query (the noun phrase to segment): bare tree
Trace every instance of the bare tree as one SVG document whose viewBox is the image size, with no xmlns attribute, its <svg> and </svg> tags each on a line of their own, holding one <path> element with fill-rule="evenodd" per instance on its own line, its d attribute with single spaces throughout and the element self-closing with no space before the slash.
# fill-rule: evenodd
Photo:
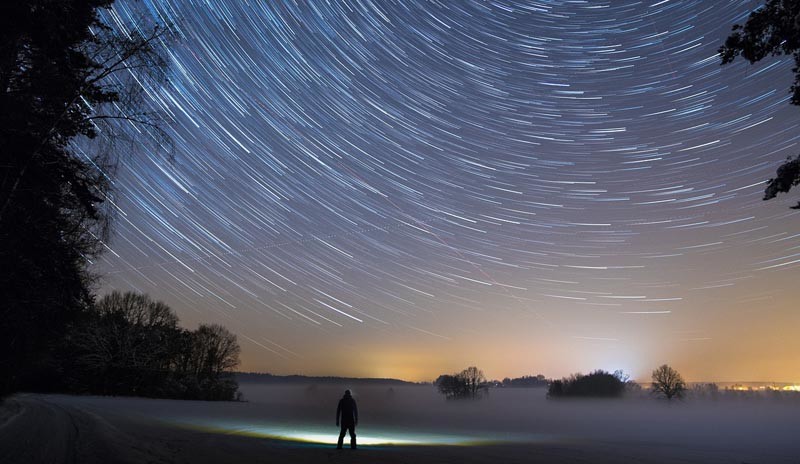
<svg viewBox="0 0 800 464">
<path fill-rule="evenodd" d="M 462 371 L 458 376 L 462 378 L 468 393 L 472 398 L 476 398 L 482 389 L 485 389 L 486 378 L 481 370 L 474 366 L 470 366 Z"/>
<path fill-rule="evenodd" d="M 155 383 L 150 376 L 164 375 L 172 366 L 176 348 L 174 341 L 180 332 L 177 316 L 165 303 L 153 300 L 147 295 L 130 292 L 114 292 L 103 297 L 95 304 L 87 322 L 71 330 L 69 336 L 76 369 L 89 375 L 90 383 L 86 388 L 104 393 L 119 393 L 139 394 L 142 388 L 149 388 L 148 383 Z"/>
<path fill-rule="evenodd" d="M 436 384 L 439 392 L 445 395 L 448 399 L 461 398 L 478 398 L 482 392 L 486 391 L 486 379 L 482 371 L 476 367 L 471 366 L 454 375 L 442 375 L 437 379 Z"/>
<path fill-rule="evenodd" d="M 75 391 L 108 394 L 117 394 L 212 400 L 234 400 L 238 386 L 231 372 L 238 366 L 240 349 L 235 335 L 220 325 L 202 325 L 195 331 L 179 328 L 177 315 L 166 305 L 143 294 L 113 292 L 100 299 L 78 324 L 71 328 L 65 338 L 68 355 L 63 356 L 61 363 L 68 387 Z"/>
<path fill-rule="evenodd" d="M 152 300 L 148 295 L 134 292 L 128 292 L 122 293 L 115 291 L 100 299 L 95 306 L 101 317 L 120 317 L 129 324 L 150 328 L 163 327 L 173 328 L 177 327 L 178 319 L 175 313 L 164 303 Z"/>
<path fill-rule="evenodd" d="M 232 371 L 239 363 L 240 348 L 235 335 L 219 324 L 201 324 L 193 334 L 194 369 L 197 374 L 201 377 L 218 378 L 221 374 Z"/>
<path fill-rule="evenodd" d="M 238 386 L 233 377 L 233 370 L 239 363 L 240 348 L 235 335 L 219 324 L 201 324 L 198 329 L 189 334 L 189 357 L 180 361 L 185 362 L 186 371 L 183 373 L 188 376 L 187 383 L 190 389 L 196 389 L 194 395 L 199 398 L 208 400 L 233 399 Z"/>
<path fill-rule="evenodd" d="M 686 385 L 684 380 L 680 374 L 674 369 L 665 363 L 652 372 L 652 389 L 655 394 L 661 394 L 669 400 L 676 398 L 681 398 L 686 389 Z"/>
</svg>

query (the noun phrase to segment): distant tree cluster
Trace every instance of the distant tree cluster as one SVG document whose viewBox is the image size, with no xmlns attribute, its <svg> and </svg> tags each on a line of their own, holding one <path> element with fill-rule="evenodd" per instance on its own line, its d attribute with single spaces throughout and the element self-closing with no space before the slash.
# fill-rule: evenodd
<svg viewBox="0 0 800 464">
<path fill-rule="evenodd" d="M 550 383 L 548 379 L 543 375 L 540 374 L 535 376 L 524 376 L 517 378 L 509 378 L 507 377 L 503 379 L 501 385 L 504 387 L 515 387 L 534 388 L 547 387 Z"/>
<path fill-rule="evenodd" d="M 603 397 L 608 398 L 621 397 L 625 392 L 628 385 L 632 381 L 621 371 L 617 371 L 613 374 L 602 370 L 597 370 L 586 375 L 579 373 L 557 380 L 553 380 L 550 384 L 548 390 L 548 397 L 554 398 L 565 397 Z"/>
<path fill-rule="evenodd" d="M 471 366 L 458 373 L 450 375 L 441 375 L 435 382 L 439 392 L 449 399 L 478 399 L 489 391 L 483 371 L 474 366 Z"/>
<path fill-rule="evenodd" d="M 202 400 L 234 400 L 238 387 L 232 372 L 239 362 L 240 348 L 235 336 L 223 327 L 215 324 L 201 325 L 194 331 L 179 328 L 176 314 L 166 305 L 142 294 L 114 292 L 100 299 L 68 332 L 63 342 L 63 355 L 54 358 L 60 381 L 68 391 L 106 395 L 123 395 Z"/>
<path fill-rule="evenodd" d="M 406 386 L 421 385 L 422 383 L 406 381 L 392 378 L 363 378 L 324 376 L 286 375 L 274 375 L 269 373 L 247 372 L 236 372 L 236 378 L 237 382 L 242 383 L 279 384 L 341 384 L 345 383 L 353 385 L 389 385 Z"/>
<path fill-rule="evenodd" d="M 699 383 L 693 385 L 691 389 L 687 391 L 691 396 L 695 398 L 706 399 L 718 399 L 720 395 L 720 390 L 717 384 L 713 383 Z"/>
<path fill-rule="evenodd" d="M 697 400 L 769 400 L 788 400 L 795 401 L 800 399 L 800 389 L 794 385 L 778 385 L 774 384 L 745 386 L 740 384 L 734 384 L 721 388 L 715 383 L 696 383 L 682 393 L 681 398 L 686 397 Z"/>
<path fill-rule="evenodd" d="M 645 389 L 620 369 L 612 373 L 602 370 L 597 370 L 585 375 L 580 373 L 557 380 L 548 380 L 542 375 L 486 381 L 481 370 L 475 367 L 468 368 L 456 374 L 439 376 L 434 383 L 440 392 L 449 399 L 470 398 L 480 398 L 491 387 L 548 387 L 547 398 L 618 398 L 622 397 L 644 399 L 648 397 L 657 397 L 670 401 L 676 399 L 728 400 L 757 399 L 761 400 L 792 401 L 800 399 L 800 385 L 768 385 L 746 386 L 737 384 L 721 388 L 716 383 L 695 383 L 690 387 L 677 370 L 665 363 L 652 371 L 650 387 Z"/>
<path fill-rule="evenodd" d="M 787 386 L 770 385 L 752 386 L 747 386 L 739 384 L 730 385 L 721 390 L 714 384 L 709 385 L 713 385 L 711 395 L 706 394 L 712 399 L 741 400 L 751 400 L 755 399 L 762 400 L 790 400 L 795 401 L 800 400 L 800 390 L 797 385 Z M 691 391 L 694 396 L 698 396 L 695 391 Z"/>
</svg>

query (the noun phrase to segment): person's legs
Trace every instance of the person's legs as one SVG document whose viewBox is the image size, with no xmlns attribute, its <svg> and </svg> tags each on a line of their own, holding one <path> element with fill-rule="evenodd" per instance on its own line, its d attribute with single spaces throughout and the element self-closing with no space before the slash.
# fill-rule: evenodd
<svg viewBox="0 0 800 464">
<path fill-rule="evenodd" d="M 357 448 L 356 441 L 355 427 L 356 426 L 352 425 L 349 427 L 350 443 L 351 449 L 355 449 Z"/>
<path fill-rule="evenodd" d="M 341 426 L 339 438 L 338 437 L 337 449 L 342 449 L 343 444 L 343 440 L 347 430 L 347 426 L 343 423 Z"/>
</svg>

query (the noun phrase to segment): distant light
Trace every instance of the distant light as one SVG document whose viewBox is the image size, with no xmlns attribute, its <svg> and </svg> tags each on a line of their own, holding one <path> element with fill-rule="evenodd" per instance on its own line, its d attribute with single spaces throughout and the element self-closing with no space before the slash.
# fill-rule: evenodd
<svg viewBox="0 0 800 464">
<path fill-rule="evenodd" d="M 773 385 L 767 386 L 746 386 L 737 384 L 727 388 L 733 391 L 779 391 L 796 392 L 800 392 L 800 385 L 793 385 L 777 386 Z"/>
</svg>

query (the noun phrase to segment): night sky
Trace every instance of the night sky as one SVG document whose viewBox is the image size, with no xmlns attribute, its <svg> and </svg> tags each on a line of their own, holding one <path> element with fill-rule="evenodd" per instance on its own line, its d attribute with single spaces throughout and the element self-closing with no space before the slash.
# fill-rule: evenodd
<svg viewBox="0 0 800 464">
<path fill-rule="evenodd" d="M 667 361 L 692 381 L 800 381 L 797 279 L 800 269 L 800 217 L 794 192 L 763 203 L 764 183 L 787 156 L 798 153 L 800 109 L 789 104 L 792 59 L 777 57 L 752 66 L 742 61 L 722 67 L 716 52 L 735 22 L 742 23 L 758 1 L 352 1 L 119 0 L 107 19 L 121 29 L 141 19 L 175 23 L 178 37 L 166 46 L 170 83 L 146 88 L 146 104 L 166 115 L 174 159 L 146 137 L 127 147 L 113 175 L 115 232 L 94 269 L 105 276 L 99 291 L 138 290 L 170 304 L 188 328 L 202 322 L 219 322 L 240 336 L 243 371 L 429 379 L 476 364 L 491 378 L 541 373 L 553 377 L 597 368 L 622 369 L 640 379 Z"/>
</svg>

